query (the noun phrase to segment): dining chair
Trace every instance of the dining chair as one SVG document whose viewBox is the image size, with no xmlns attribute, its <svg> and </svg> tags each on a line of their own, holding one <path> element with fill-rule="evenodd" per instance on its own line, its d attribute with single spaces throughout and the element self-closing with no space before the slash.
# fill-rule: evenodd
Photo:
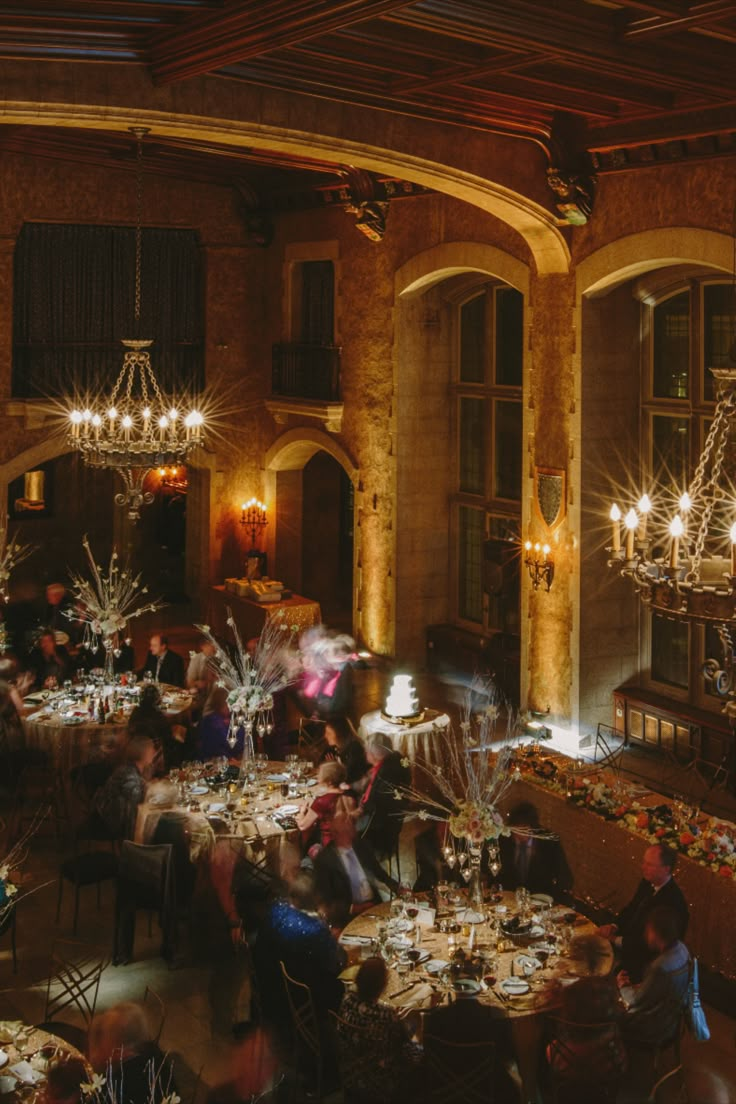
<svg viewBox="0 0 736 1104">
<path fill-rule="evenodd" d="M 97 906 L 99 911 L 101 904 L 100 886 L 103 882 L 115 879 L 118 868 L 118 858 L 113 852 L 88 849 L 83 851 L 79 850 L 80 837 L 75 834 L 73 854 L 62 862 L 59 867 L 56 923 L 60 920 L 64 885 L 65 881 L 69 881 L 74 888 L 74 901 L 73 934 L 77 935 L 80 897 L 80 892 L 83 887 L 95 885 L 97 890 Z"/>
<path fill-rule="evenodd" d="M 63 940 L 55 943 L 52 949 L 46 995 L 44 1018 L 38 1028 L 59 1036 L 82 1052 L 86 1051 L 88 1029 L 95 1012 L 102 973 L 110 961 L 97 947 L 79 942 Z M 70 1014 L 82 1019 L 83 1027 L 58 1017 Z"/>
<path fill-rule="evenodd" d="M 116 966 L 128 963 L 133 956 L 136 912 L 143 909 L 151 915 L 157 912 L 162 933 L 162 954 L 169 960 L 174 952 L 175 900 L 173 883 L 172 844 L 137 844 L 125 839 L 121 846 L 117 880 L 113 961 Z"/>
<path fill-rule="evenodd" d="M 423 1041 L 424 1047 L 425 1073 L 423 1084 L 423 1098 L 430 1104 L 494 1104 L 494 1076 L 496 1061 L 495 1047 L 488 1041 L 465 1043 L 457 1042 L 425 1032 Z"/>
<path fill-rule="evenodd" d="M 323 1100 L 322 1089 L 323 1059 L 322 1038 L 310 987 L 289 975 L 282 960 L 280 963 L 296 1045 L 295 1052 L 295 1070 L 297 1077 L 301 1075 L 314 1095 L 312 1099 Z"/>
<path fill-rule="evenodd" d="M 397 1104 L 402 1096 L 402 1085 L 396 1082 L 396 1070 L 385 1066 L 386 1057 L 384 1044 L 369 1029 L 348 1023 L 335 1012 L 329 1011 L 330 1021 L 334 1034 L 340 1080 L 345 1100 L 349 1100 L 353 1104 Z"/>
<path fill-rule="evenodd" d="M 553 1104 L 585 1104 L 594 1099 L 600 1104 L 614 1104 L 617 1097 L 625 1061 L 621 1052 L 621 1070 L 609 1068 L 615 1064 L 616 1046 L 622 1052 L 623 1046 L 616 1020 L 591 1023 L 582 1023 L 552 1016 L 550 1020 L 553 1038 L 548 1047 L 548 1057 Z"/>
</svg>

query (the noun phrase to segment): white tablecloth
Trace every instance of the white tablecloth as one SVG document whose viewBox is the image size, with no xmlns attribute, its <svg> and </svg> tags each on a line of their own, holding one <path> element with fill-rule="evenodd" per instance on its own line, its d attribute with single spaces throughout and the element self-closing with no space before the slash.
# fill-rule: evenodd
<svg viewBox="0 0 736 1104">
<path fill-rule="evenodd" d="M 404 725 L 388 722 L 381 715 L 381 710 L 364 714 L 360 719 L 359 734 L 364 739 L 376 733 L 390 736 L 394 750 L 398 751 L 413 764 L 417 761 L 428 766 L 441 766 L 446 762 L 446 751 L 449 734 L 450 719 L 447 714 L 440 714 L 433 710 L 426 710 L 422 723 L 411 725 Z"/>
</svg>

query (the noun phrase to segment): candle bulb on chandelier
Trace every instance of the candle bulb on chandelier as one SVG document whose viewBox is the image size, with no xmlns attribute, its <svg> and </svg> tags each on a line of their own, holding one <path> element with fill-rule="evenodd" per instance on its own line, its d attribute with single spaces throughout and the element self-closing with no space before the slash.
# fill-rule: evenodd
<svg viewBox="0 0 736 1104">
<path fill-rule="evenodd" d="M 647 516 L 652 507 L 651 501 L 645 492 L 640 499 L 637 506 L 640 516 L 637 538 L 642 544 L 646 539 Z"/>
<path fill-rule="evenodd" d="M 163 442 L 165 438 L 165 432 L 168 425 L 168 420 L 166 416 L 162 415 L 159 419 L 158 423 L 160 430 L 160 441 Z"/>
<path fill-rule="evenodd" d="M 612 552 L 619 552 L 621 547 L 620 536 L 620 528 L 621 512 L 618 506 L 614 503 L 611 508 L 609 516 L 612 523 L 613 536 L 612 537 Z"/>
<path fill-rule="evenodd" d="M 125 415 L 122 420 L 122 426 L 125 432 L 125 440 L 127 443 L 130 439 L 130 430 L 133 424 L 132 418 L 128 415 Z"/>
<path fill-rule="evenodd" d="M 680 513 L 686 513 L 690 510 L 692 506 L 692 502 L 689 495 L 686 490 L 681 496 L 679 500 L 679 505 Z"/>
<path fill-rule="evenodd" d="M 634 557 L 634 541 L 639 522 L 636 512 L 632 507 L 625 516 L 624 522 L 626 529 L 626 546 L 625 555 L 627 560 L 632 560 Z"/>
<path fill-rule="evenodd" d="M 72 435 L 75 439 L 79 437 L 79 427 L 82 421 L 82 414 L 77 410 L 73 410 L 70 416 L 70 418 L 72 425 Z"/>
<path fill-rule="evenodd" d="M 99 441 L 100 437 L 100 429 L 102 420 L 99 414 L 95 414 L 92 419 L 92 423 L 94 430 L 95 440 Z"/>
<path fill-rule="evenodd" d="M 150 419 L 151 417 L 151 412 L 149 407 L 145 407 L 142 412 L 143 420 L 143 424 L 144 432 L 148 432 Z"/>
<path fill-rule="evenodd" d="M 92 417 L 91 411 L 86 408 L 82 414 L 83 435 L 87 437 L 89 433 L 89 428 Z"/>
<path fill-rule="evenodd" d="M 679 561 L 679 541 L 684 532 L 684 525 L 679 515 L 675 515 L 671 523 L 669 528 L 672 539 L 670 554 L 670 569 L 677 569 Z"/>
</svg>

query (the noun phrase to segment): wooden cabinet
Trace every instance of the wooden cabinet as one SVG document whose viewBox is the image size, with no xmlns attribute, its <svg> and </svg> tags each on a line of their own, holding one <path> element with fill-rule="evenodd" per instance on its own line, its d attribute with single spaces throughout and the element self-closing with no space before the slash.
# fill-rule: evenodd
<svg viewBox="0 0 736 1104">
<path fill-rule="evenodd" d="M 623 686 L 614 690 L 614 728 L 624 736 L 626 743 L 671 753 L 683 763 L 696 758 L 715 764 L 721 763 L 725 757 L 729 761 L 733 753 L 734 735 L 726 716 L 710 713 L 635 686 Z"/>
</svg>

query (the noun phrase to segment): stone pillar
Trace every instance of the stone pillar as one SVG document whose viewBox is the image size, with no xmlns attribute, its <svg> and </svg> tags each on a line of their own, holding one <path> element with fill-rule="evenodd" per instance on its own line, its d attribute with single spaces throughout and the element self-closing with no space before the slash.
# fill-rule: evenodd
<svg viewBox="0 0 736 1104">
<path fill-rule="evenodd" d="M 578 571 L 577 537 L 574 521 L 579 495 L 573 474 L 573 442 L 576 414 L 573 356 L 575 347 L 574 320 L 574 276 L 533 277 L 530 286 L 529 369 L 526 419 L 528 455 L 527 476 L 523 506 L 523 536 L 550 543 L 555 569 L 551 591 L 533 590 L 528 573 L 522 564 L 523 611 L 526 615 L 526 666 L 522 674 L 522 703 L 563 722 L 570 721 L 577 707 L 573 690 L 578 660 L 578 646 L 573 634 Z M 539 468 L 557 469 L 565 472 L 565 517 L 550 533 L 543 524 L 535 504 L 535 471 Z"/>
</svg>

